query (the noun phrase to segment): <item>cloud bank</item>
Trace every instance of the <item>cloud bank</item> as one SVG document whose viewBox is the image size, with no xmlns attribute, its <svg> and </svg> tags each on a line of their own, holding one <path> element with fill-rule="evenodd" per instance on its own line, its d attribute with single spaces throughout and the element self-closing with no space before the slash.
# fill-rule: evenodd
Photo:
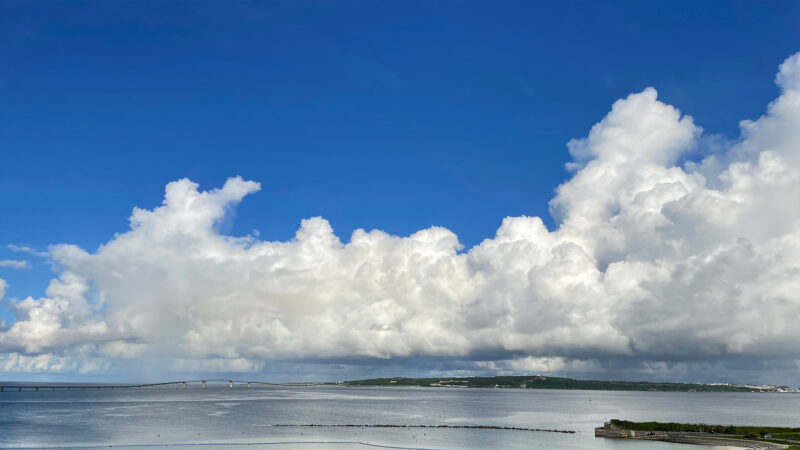
<svg viewBox="0 0 800 450">
<path fill-rule="evenodd" d="M 169 371 L 259 371 L 271 360 L 324 361 L 426 357 L 475 361 L 475 368 L 506 371 L 544 370 L 544 365 L 597 372 L 613 362 L 632 361 L 641 373 L 691 370 L 693 364 L 723 364 L 727 361 L 777 362 L 796 380 L 800 365 L 800 202 L 800 53 L 781 64 L 776 80 L 781 92 L 759 119 L 741 121 L 741 137 L 702 159 L 688 160 L 707 140 L 692 118 L 658 100 L 656 89 L 648 88 L 618 101 L 586 137 L 569 141 L 571 179 L 559 186 L 549 206 L 559 226 L 550 232 L 539 217 L 505 217 L 495 236 L 466 251 L 452 231 L 434 226 L 404 237 L 357 229 L 346 243 L 339 240 L 324 217 L 304 219 L 292 240 L 280 243 L 221 234 L 216 226 L 244 197 L 260 190 L 260 184 L 234 176 L 218 189 L 203 191 L 187 178 L 167 184 L 163 204 L 152 210 L 134 208 L 129 228 L 92 253 L 73 245 L 53 245 L 48 252 L 59 271 L 44 297 L 10 301 L 17 320 L 0 331 L 0 367 L 7 371 L 108 370 L 131 359 L 158 361 Z"/>
</svg>

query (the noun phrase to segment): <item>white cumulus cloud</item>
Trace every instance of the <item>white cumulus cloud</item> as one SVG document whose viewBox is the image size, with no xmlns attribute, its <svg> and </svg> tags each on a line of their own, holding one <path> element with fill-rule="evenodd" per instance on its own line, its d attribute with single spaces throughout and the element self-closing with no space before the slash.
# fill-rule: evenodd
<svg viewBox="0 0 800 450">
<path fill-rule="evenodd" d="M 240 200 L 260 189 L 260 184 L 234 176 L 221 188 L 205 192 L 187 178 L 167 184 L 163 204 L 152 210 L 134 208 L 129 227 L 92 253 L 73 245 L 55 245 L 48 252 L 61 271 L 43 298 L 12 301 L 16 319 L 0 336 L 3 364 L 37 368 L 64 367 L 66 357 L 114 361 L 138 358 L 163 362 L 171 370 L 224 371 L 259 371 L 271 360 L 425 357 L 483 360 L 476 367 L 502 371 L 539 370 L 551 363 L 558 369 L 601 371 L 610 362 L 638 361 L 642 372 L 662 373 L 671 366 L 683 374 L 697 361 L 778 360 L 794 364 L 800 358 L 798 317 L 800 295 L 800 157 L 800 53 L 782 63 L 776 80 L 782 92 L 759 119 L 741 122 L 741 136 L 723 150 L 698 161 L 682 162 L 697 149 L 703 130 L 674 107 L 660 102 L 653 87 L 619 100 L 586 137 L 569 141 L 571 178 L 560 186 L 550 205 L 559 227 L 549 231 L 538 217 L 506 217 L 493 237 L 465 251 L 453 232 L 436 226 L 403 237 L 361 228 L 343 243 L 320 216 L 303 220 L 293 239 L 284 242 L 222 235 L 217 226 Z"/>
<path fill-rule="evenodd" d="M 0 260 L 0 268 L 4 268 L 25 269 L 29 269 L 30 265 L 27 261 L 21 260 Z"/>
</svg>

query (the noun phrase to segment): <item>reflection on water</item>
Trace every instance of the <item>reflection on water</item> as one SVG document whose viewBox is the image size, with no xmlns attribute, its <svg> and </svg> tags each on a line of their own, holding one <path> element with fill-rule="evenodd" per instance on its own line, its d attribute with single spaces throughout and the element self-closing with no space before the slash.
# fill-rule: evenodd
<svg viewBox="0 0 800 450">
<path fill-rule="evenodd" d="M 329 386 L 287 387 L 125 390 L 104 391 L 6 392 L 0 395 L 0 447 L 84 446 L 173 446 L 209 448 L 239 446 L 288 449 L 299 448 L 363 449 L 372 446 L 437 449 L 487 448 L 612 449 L 675 449 L 674 444 L 623 441 L 594 438 L 592 429 L 610 418 L 644 420 L 791 426 L 800 426 L 800 394 L 626 392 L 423 388 L 349 388 Z M 483 429 L 275 427 L 280 424 L 323 424 L 476 425 L 571 430 L 576 434 Z"/>
</svg>

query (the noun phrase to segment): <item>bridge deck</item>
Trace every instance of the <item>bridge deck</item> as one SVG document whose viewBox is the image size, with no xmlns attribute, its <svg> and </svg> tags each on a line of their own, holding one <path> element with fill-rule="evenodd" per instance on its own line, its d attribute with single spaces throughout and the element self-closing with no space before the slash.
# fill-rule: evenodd
<svg viewBox="0 0 800 450">
<path fill-rule="evenodd" d="M 169 387 L 185 389 L 191 387 L 195 388 L 198 387 L 205 389 L 207 385 L 227 384 L 229 388 L 233 388 L 238 385 L 247 387 L 258 386 L 309 386 L 320 385 L 323 383 L 273 383 L 261 381 L 247 381 L 216 379 L 208 379 L 204 380 L 187 380 L 151 383 L 129 384 L 65 384 L 61 383 L 55 384 L 45 384 L 27 383 L 23 384 L 15 383 L 8 383 L 0 384 L 0 392 L 45 391 L 69 391 L 76 390 L 80 391 L 91 390 L 112 390 L 158 388 L 165 388 Z"/>
</svg>

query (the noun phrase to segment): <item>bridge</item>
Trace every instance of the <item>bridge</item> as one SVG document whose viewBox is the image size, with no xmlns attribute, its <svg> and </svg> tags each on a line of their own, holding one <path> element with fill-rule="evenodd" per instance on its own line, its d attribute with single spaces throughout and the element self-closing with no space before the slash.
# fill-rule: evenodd
<svg viewBox="0 0 800 450">
<path fill-rule="evenodd" d="M 49 384 L 26 383 L 22 384 L 14 383 L 0 384 L 0 392 L 47 391 L 67 391 L 106 390 L 143 389 L 168 388 L 176 388 L 180 389 L 195 388 L 205 389 L 210 385 L 227 385 L 231 390 L 235 386 L 258 387 L 271 386 L 295 387 L 320 385 L 325 383 L 273 383 L 261 381 L 244 381 L 225 379 L 203 379 L 199 380 L 186 380 L 137 384 L 114 384 L 110 383 L 98 384 L 69 384 L 65 383 Z"/>
</svg>

